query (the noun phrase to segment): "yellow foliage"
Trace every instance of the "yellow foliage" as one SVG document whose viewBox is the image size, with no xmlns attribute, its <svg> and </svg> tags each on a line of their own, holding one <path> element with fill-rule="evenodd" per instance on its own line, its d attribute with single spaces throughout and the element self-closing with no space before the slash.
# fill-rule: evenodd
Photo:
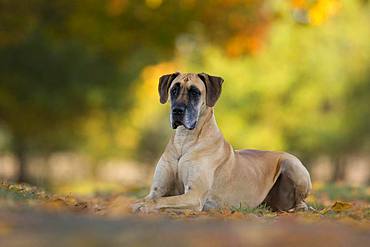
<svg viewBox="0 0 370 247">
<path fill-rule="evenodd" d="M 146 5 L 151 8 L 154 9 L 160 7 L 161 3 L 162 5 L 162 0 L 145 0 Z"/>
<path fill-rule="evenodd" d="M 329 19 L 331 17 L 337 14 L 341 6 L 341 4 L 339 0 L 314 0 L 316 1 L 308 0 L 292 0 L 291 3 L 292 3 L 292 7 L 293 9 L 297 9 L 304 10 L 307 14 L 309 19 L 309 23 L 313 25 L 319 25 L 323 23 Z"/>
<path fill-rule="evenodd" d="M 164 62 L 157 65 L 149 66 L 144 69 L 136 86 L 133 91 L 137 100 L 135 105 L 130 115 L 130 122 L 137 128 L 141 128 L 146 126 L 152 122 L 157 116 L 160 111 L 161 105 L 159 104 L 158 85 L 159 81 L 159 77 L 165 74 L 172 73 L 176 70 L 176 65 L 173 63 L 168 63 Z"/>
<path fill-rule="evenodd" d="M 163 115 L 161 114 L 166 108 L 159 103 L 158 86 L 158 80 L 161 75 L 176 71 L 176 65 L 173 63 L 168 63 L 164 62 L 157 65 L 149 66 L 144 69 L 134 87 L 132 91 L 135 96 L 135 104 L 128 115 L 128 117 L 125 121 L 126 124 L 119 127 L 117 135 L 117 141 L 123 149 L 129 147 L 131 150 L 137 148 L 142 132 L 151 125 L 155 125 L 158 119 Z"/>
<path fill-rule="evenodd" d="M 260 47 L 262 42 L 259 37 L 248 34 L 240 33 L 231 38 L 228 42 L 226 46 L 226 51 L 228 55 L 234 57 L 242 55 L 240 54 L 251 53 L 255 53 Z"/>
<path fill-rule="evenodd" d="M 309 13 L 310 21 L 313 25 L 319 25 L 321 24 L 337 13 L 340 8 L 340 1 L 338 0 L 319 0 L 309 9 Z"/>
</svg>

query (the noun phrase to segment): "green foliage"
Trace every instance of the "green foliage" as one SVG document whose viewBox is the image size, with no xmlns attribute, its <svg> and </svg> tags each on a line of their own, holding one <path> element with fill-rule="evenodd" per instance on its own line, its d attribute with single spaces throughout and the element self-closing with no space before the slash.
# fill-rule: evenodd
<svg viewBox="0 0 370 247">
<path fill-rule="evenodd" d="M 81 126 L 84 122 L 97 117 L 102 118 L 101 130 L 107 141 L 99 150 L 87 150 L 112 155 L 112 146 L 116 146 L 114 135 L 120 130 L 113 126 L 118 115 L 127 116 L 132 100 L 131 85 L 145 65 L 170 58 L 174 51 L 175 41 L 181 33 L 191 32 L 195 22 L 199 22 L 204 27 L 216 27 L 204 19 L 220 16 L 217 12 L 210 11 L 206 2 L 196 4 L 173 1 L 164 1 L 162 7 L 151 2 L 133 1 L 81 1 L 77 3 L 64 0 L 48 1 L 33 0 L 25 2 L 11 1 L 0 1 L 0 54 L 2 58 L 0 64 L 0 125 L 9 132 L 14 145 L 27 152 L 49 152 L 84 145 L 97 148 L 95 144 L 89 145 L 91 133 L 85 133 Z M 261 6 L 256 4 L 242 7 L 250 13 Z M 260 22 L 258 18 L 254 18 L 251 24 Z M 221 17 L 213 21 L 221 24 Z M 230 11 L 235 11 L 235 6 L 229 6 Z M 80 142 L 83 138 L 87 139 L 85 144 Z M 210 37 L 217 33 L 211 31 Z M 212 3 L 216 7 L 221 3 Z M 229 27 L 228 32 L 233 32 Z"/>
<path fill-rule="evenodd" d="M 50 149 L 61 148 L 65 144 L 70 144 L 74 141 L 73 136 L 79 133 L 74 130 L 78 127 L 77 122 L 96 106 L 100 104 L 99 100 L 109 96 L 109 91 L 104 86 L 112 87 L 117 75 L 116 66 L 103 56 L 90 54 L 77 43 L 50 44 L 42 35 L 35 35 L 24 42 L 15 46 L 8 46 L 0 48 L 0 56 L 3 58 L 0 63 L 0 116 L 5 125 L 9 129 L 16 140 L 37 149 Z"/>
<path fill-rule="evenodd" d="M 238 212 L 245 214 L 255 214 L 261 216 L 267 216 L 270 214 L 272 214 L 271 210 L 267 205 L 263 203 L 264 204 L 262 204 L 255 208 L 244 207 L 241 205 L 238 207 L 233 207 L 229 210 L 233 211 Z"/>
<path fill-rule="evenodd" d="M 27 185 L 17 184 L 7 184 L 2 182 L 0 185 L 0 199 L 4 201 L 28 201 L 43 198 L 46 196 L 44 191 L 34 188 L 36 187 L 31 187 Z"/>
<path fill-rule="evenodd" d="M 370 78 L 368 72 L 370 61 L 370 30 L 361 24 L 369 20 L 369 5 L 354 1 L 345 1 L 338 15 L 319 26 L 302 26 L 292 23 L 290 16 L 283 16 L 272 23 L 263 49 L 254 56 L 242 56 L 238 58 L 227 58 L 219 48 L 207 44 L 198 49 L 187 59 L 181 60 L 189 70 L 204 70 L 224 77 L 223 93 L 216 109 L 217 120 L 227 139 L 238 148 L 246 147 L 279 150 L 288 150 L 308 160 L 321 154 L 325 154 L 334 157 L 340 154 L 344 156 L 353 152 L 367 152 L 369 145 L 369 118 L 368 106 Z M 192 62 L 197 58 L 198 64 Z"/>
<path fill-rule="evenodd" d="M 367 187 L 355 187 L 343 185 L 331 184 L 326 184 L 325 186 L 315 191 L 315 196 L 321 198 L 319 197 L 323 197 L 327 196 L 330 200 L 340 200 L 347 201 L 360 200 L 370 202 L 370 195 L 367 191 Z"/>
<path fill-rule="evenodd" d="M 17 152 L 48 154 L 52 152 L 67 149 L 86 152 L 94 158 L 101 158 L 123 156 L 153 163 L 163 148 L 169 134 L 166 108 L 159 105 L 157 97 L 157 80 L 161 74 L 175 71 L 202 71 L 222 76 L 225 80 L 222 96 L 216 107 L 216 115 L 219 125 L 225 136 L 236 148 L 252 148 L 286 150 L 297 154 L 306 161 L 323 154 L 335 158 L 357 152 L 367 152 L 369 148 L 369 106 L 370 30 L 364 23 L 369 23 L 369 4 L 362 1 L 220 1 L 130 1 L 118 0 L 102 1 L 30 0 L 25 3 L 20 1 L 0 1 L 0 143 Z"/>
</svg>

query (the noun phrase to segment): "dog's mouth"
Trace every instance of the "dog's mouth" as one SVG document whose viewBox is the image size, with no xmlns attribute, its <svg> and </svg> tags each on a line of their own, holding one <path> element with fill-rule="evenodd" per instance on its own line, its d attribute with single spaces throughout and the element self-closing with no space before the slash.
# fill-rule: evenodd
<svg viewBox="0 0 370 247">
<path fill-rule="evenodd" d="M 180 121 L 178 120 L 176 120 L 172 123 L 172 128 L 174 129 L 178 129 L 176 128 L 180 126 L 184 124 Z"/>
<path fill-rule="evenodd" d="M 179 120 L 175 120 L 174 122 L 173 120 L 172 127 L 173 129 L 177 129 L 177 127 L 182 126 L 183 126 L 188 130 L 192 130 L 196 127 L 197 121 L 196 121 L 192 124 L 189 126 L 188 125 L 183 123 L 183 122 Z"/>
</svg>

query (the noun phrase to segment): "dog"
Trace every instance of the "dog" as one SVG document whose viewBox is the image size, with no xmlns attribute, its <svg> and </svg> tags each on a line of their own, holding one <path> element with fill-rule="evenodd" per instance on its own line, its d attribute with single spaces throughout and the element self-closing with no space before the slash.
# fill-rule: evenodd
<svg viewBox="0 0 370 247">
<path fill-rule="evenodd" d="M 175 130 L 160 159 L 157 164 L 149 194 L 142 200 L 133 205 L 133 211 L 146 213 L 169 209 L 180 210 L 188 209 L 198 211 L 235 207 L 245 207 L 254 208 L 264 203 L 274 211 L 285 211 L 304 210 L 308 208 L 304 200 L 310 192 L 312 186 L 309 173 L 298 158 L 288 153 L 271 151 L 247 150 L 233 150 L 232 146 L 226 141 L 217 125 L 214 114 L 214 106 L 221 93 L 223 78 L 202 73 L 175 73 L 160 76 L 158 89 L 160 97 L 160 103 L 165 104 L 169 97 L 171 103 L 170 124 Z"/>
</svg>

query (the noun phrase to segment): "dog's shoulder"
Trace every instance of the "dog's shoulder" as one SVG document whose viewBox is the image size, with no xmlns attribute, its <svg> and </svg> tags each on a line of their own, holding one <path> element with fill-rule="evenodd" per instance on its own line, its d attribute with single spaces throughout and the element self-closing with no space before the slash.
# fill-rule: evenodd
<svg viewBox="0 0 370 247">
<path fill-rule="evenodd" d="M 242 156 L 257 157 L 280 157 L 286 154 L 284 152 L 276 151 L 261 150 L 251 149 L 243 149 L 234 151 Z"/>
</svg>

